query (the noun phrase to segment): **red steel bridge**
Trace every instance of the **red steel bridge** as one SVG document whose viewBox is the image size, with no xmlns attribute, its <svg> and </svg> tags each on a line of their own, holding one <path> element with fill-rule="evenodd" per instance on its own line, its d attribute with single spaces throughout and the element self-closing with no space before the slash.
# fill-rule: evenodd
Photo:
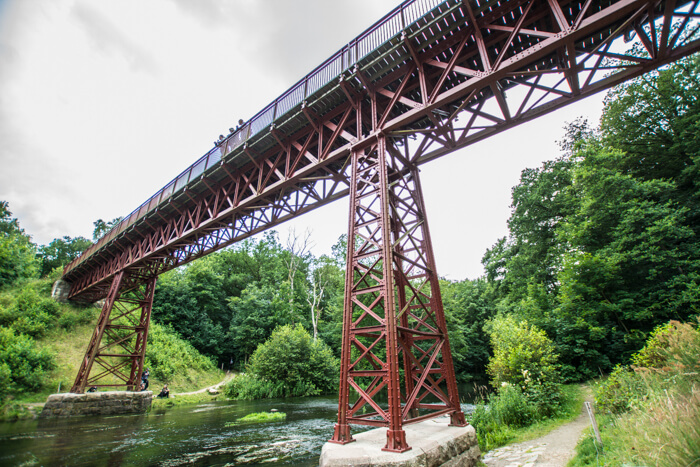
<svg viewBox="0 0 700 467">
<path fill-rule="evenodd" d="M 386 451 L 410 450 L 402 425 L 449 413 L 453 424 L 465 425 L 458 397 L 418 169 L 420 165 L 700 50 L 698 0 L 406 0 L 232 133 L 124 219 L 64 270 L 63 279 L 70 284 L 70 299 L 86 301 L 106 300 L 72 391 L 82 393 L 86 386 L 118 386 L 137 391 L 143 366 L 156 276 L 344 196 L 350 196 L 350 210 L 338 421 L 331 442 L 352 442 L 351 423 L 388 427 Z"/>
</svg>

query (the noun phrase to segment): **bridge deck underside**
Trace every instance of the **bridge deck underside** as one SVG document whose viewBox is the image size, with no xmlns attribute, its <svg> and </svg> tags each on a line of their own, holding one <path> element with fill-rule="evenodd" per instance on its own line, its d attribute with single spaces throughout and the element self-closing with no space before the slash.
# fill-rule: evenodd
<svg viewBox="0 0 700 467">
<path fill-rule="evenodd" d="M 150 278 L 349 194 L 349 156 L 353 150 L 372 144 L 380 134 L 393 138 L 397 147 L 403 146 L 409 164 L 422 164 L 700 50 L 698 35 L 699 1 L 604 0 L 503 0 L 499 1 L 447 0 L 391 36 L 358 61 L 343 64 L 342 73 L 293 106 L 276 103 L 274 124 L 256 131 L 246 126 L 244 144 L 240 133 L 222 144 L 220 160 L 190 178 L 188 185 L 99 247 L 91 250 L 66 268 L 63 278 L 72 284 L 70 298 L 91 301 L 106 297 L 113 275 L 124 269 L 135 277 Z M 622 37 L 633 38 L 634 44 L 622 44 Z M 376 25 L 364 34 L 382 30 Z"/>
</svg>

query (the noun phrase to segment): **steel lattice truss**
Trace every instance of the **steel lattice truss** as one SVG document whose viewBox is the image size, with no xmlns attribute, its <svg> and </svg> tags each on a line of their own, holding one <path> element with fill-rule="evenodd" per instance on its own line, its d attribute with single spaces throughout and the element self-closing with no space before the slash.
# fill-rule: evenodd
<svg viewBox="0 0 700 467">
<path fill-rule="evenodd" d="M 91 301 L 107 296 L 113 275 L 125 268 L 140 277 L 152 277 L 347 195 L 350 175 L 347 166 L 353 147 L 365 145 L 380 132 L 390 136 L 413 135 L 411 163 L 422 164 L 690 54 L 700 49 L 698 34 L 698 1 L 622 0 L 529 0 L 487 1 L 449 0 L 357 63 L 356 67 L 345 73 L 240 147 L 229 146 L 219 166 L 203 174 L 195 183 L 66 273 L 72 298 Z M 635 49 L 627 51 L 620 38 L 634 38 Z"/>
<path fill-rule="evenodd" d="M 402 425 L 447 412 L 455 424 L 462 424 L 444 318 L 418 177 L 417 166 L 691 54 L 700 50 L 698 0 L 447 0 L 379 46 L 334 80 L 276 119 L 271 127 L 248 135 L 245 142 L 222 144 L 222 161 L 107 242 L 65 269 L 64 279 L 71 283 L 70 298 L 91 301 L 107 298 L 73 389 L 75 393 L 103 378 L 134 390 L 142 369 L 155 279 L 159 274 L 352 193 L 352 208 L 345 304 L 339 416 L 333 441 L 351 442 L 349 423 L 388 426 L 387 450 L 408 450 Z M 101 369 L 97 375 L 90 374 L 95 362 Z M 400 385 L 400 365 L 404 372 L 404 385 Z M 386 394 L 388 403 L 377 402 Z"/>
<path fill-rule="evenodd" d="M 86 387 L 125 387 L 132 391 L 140 390 L 140 384 L 146 347 L 153 297 L 156 281 L 155 277 L 147 278 L 130 276 L 121 270 L 114 278 L 100 315 L 94 332 L 71 391 L 75 393 L 83 393 Z M 91 371 L 96 363 L 99 371 Z"/>
<path fill-rule="evenodd" d="M 344 444 L 352 441 L 348 423 L 388 427 L 386 450 L 401 452 L 409 449 L 402 425 L 445 414 L 451 414 L 452 424 L 464 426 L 465 420 L 460 408 L 439 287 L 417 168 L 409 162 L 410 156 L 393 147 L 387 152 L 386 137 L 380 136 L 370 146 L 352 151 L 351 228 L 348 238 L 348 246 L 338 420 L 332 442 Z M 404 374 L 404 385 L 400 381 L 400 367 Z M 356 398 L 351 404 L 351 389 Z"/>
</svg>

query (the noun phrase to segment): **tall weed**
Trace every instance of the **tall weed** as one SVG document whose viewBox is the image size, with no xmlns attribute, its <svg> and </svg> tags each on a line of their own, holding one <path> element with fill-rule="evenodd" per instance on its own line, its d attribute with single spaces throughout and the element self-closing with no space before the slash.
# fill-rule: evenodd
<svg viewBox="0 0 700 467">
<path fill-rule="evenodd" d="M 491 395 L 488 401 L 488 405 L 483 401 L 478 403 L 469 420 L 471 424 L 475 428 L 481 449 L 486 451 L 506 443 L 512 435 L 514 428 L 529 426 L 536 418 L 536 408 L 530 404 L 520 388 L 514 385 L 504 385 L 499 392 Z"/>
<path fill-rule="evenodd" d="M 654 330 L 645 347 L 632 357 L 630 366 L 617 368 L 599 388 L 596 395 L 598 406 L 610 414 L 610 422 L 602 424 L 604 441 L 609 438 L 610 443 L 606 442 L 606 451 L 602 459 L 591 458 L 590 440 L 585 440 L 578 449 L 578 456 L 574 465 L 595 465 L 594 461 L 602 465 L 700 466 L 700 332 L 691 325 L 672 321 Z"/>
</svg>

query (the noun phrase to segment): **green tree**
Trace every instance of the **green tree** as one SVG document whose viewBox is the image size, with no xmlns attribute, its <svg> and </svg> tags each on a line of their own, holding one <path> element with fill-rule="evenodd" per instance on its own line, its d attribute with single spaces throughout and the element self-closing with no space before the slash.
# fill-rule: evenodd
<svg viewBox="0 0 700 467">
<path fill-rule="evenodd" d="M 288 283 L 284 282 L 280 287 L 265 286 L 261 287 L 250 286 L 244 290 L 240 297 L 233 297 L 229 299 L 229 306 L 233 314 L 229 331 L 229 338 L 235 350 L 236 355 L 235 360 L 242 364 L 250 357 L 257 347 L 268 339 L 274 329 L 280 325 L 289 324 L 293 321 L 288 308 L 288 298 L 291 292 Z"/>
<path fill-rule="evenodd" d="M 320 340 L 314 341 L 309 333 L 300 325 L 293 326 L 286 325 L 276 329 L 267 341 L 259 346 L 251 356 L 248 371 L 260 378 L 276 382 L 282 382 L 290 394 L 294 388 L 311 386 L 321 393 L 327 393 L 336 390 L 339 364 L 328 346 Z"/>
<path fill-rule="evenodd" d="M 457 282 L 440 281 L 440 285 L 454 365 L 457 378 L 463 381 L 478 380 L 483 380 L 490 353 L 489 338 L 483 328 L 484 322 L 493 317 L 494 309 L 490 304 L 487 291 L 487 282 L 482 279 Z"/>
<path fill-rule="evenodd" d="M 93 223 L 94 227 L 93 234 L 93 241 L 97 241 L 101 238 L 107 233 L 122 220 L 122 216 L 114 218 L 110 221 L 104 221 L 103 219 L 99 219 Z"/>
<path fill-rule="evenodd" d="M 54 239 L 50 244 L 39 247 L 39 255 L 41 262 L 41 276 L 43 277 L 47 275 L 56 268 L 64 267 L 89 247 L 93 242 L 83 237 L 75 237 L 65 236 L 63 237 Z"/>
<path fill-rule="evenodd" d="M 292 293 L 289 280 L 288 261 L 291 253 L 280 245 L 275 231 L 265 233 L 260 240 L 247 240 L 216 253 L 211 254 L 190 264 L 161 276 L 154 296 L 153 317 L 157 322 L 170 325 L 179 335 L 190 341 L 197 350 L 221 363 L 228 364 L 233 360 L 237 365 L 242 366 L 258 345 L 268 338 L 275 327 L 283 324 L 300 323 L 306 325 L 310 323 L 306 299 L 309 286 L 307 275 L 310 256 L 297 263 L 296 286 Z"/>
<path fill-rule="evenodd" d="M 655 326 L 671 319 L 686 319 L 700 311 L 700 161 L 700 64 L 696 56 L 616 87 L 608 96 L 599 132 L 591 130 L 581 119 L 569 125 L 561 147 L 564 154 L 560 159 L 523 172 L 520 184 L 513 189 L 513 215 L 509 221 L 510 235 L 487 252 L 483 259 L 494 306 L 503 313 L 512 313 L 546 331 L 553 339 L 562 362 L 565 379 L 589 378 L 624 361 L 644 344 L 645 338 Z"/>
<path fill-rule="evenodd" d="M 5 201 L 0 201 L 0 287 L 12 284 L 18 280 L 35 277 L 37 274 L 39 265 L 36 256 L 36 247 L 31 241 L 31 237 L 20 228 L 17 218 L 11 218 L 12 214 L 9 210 L 9 204 Z"/>
</svg>

